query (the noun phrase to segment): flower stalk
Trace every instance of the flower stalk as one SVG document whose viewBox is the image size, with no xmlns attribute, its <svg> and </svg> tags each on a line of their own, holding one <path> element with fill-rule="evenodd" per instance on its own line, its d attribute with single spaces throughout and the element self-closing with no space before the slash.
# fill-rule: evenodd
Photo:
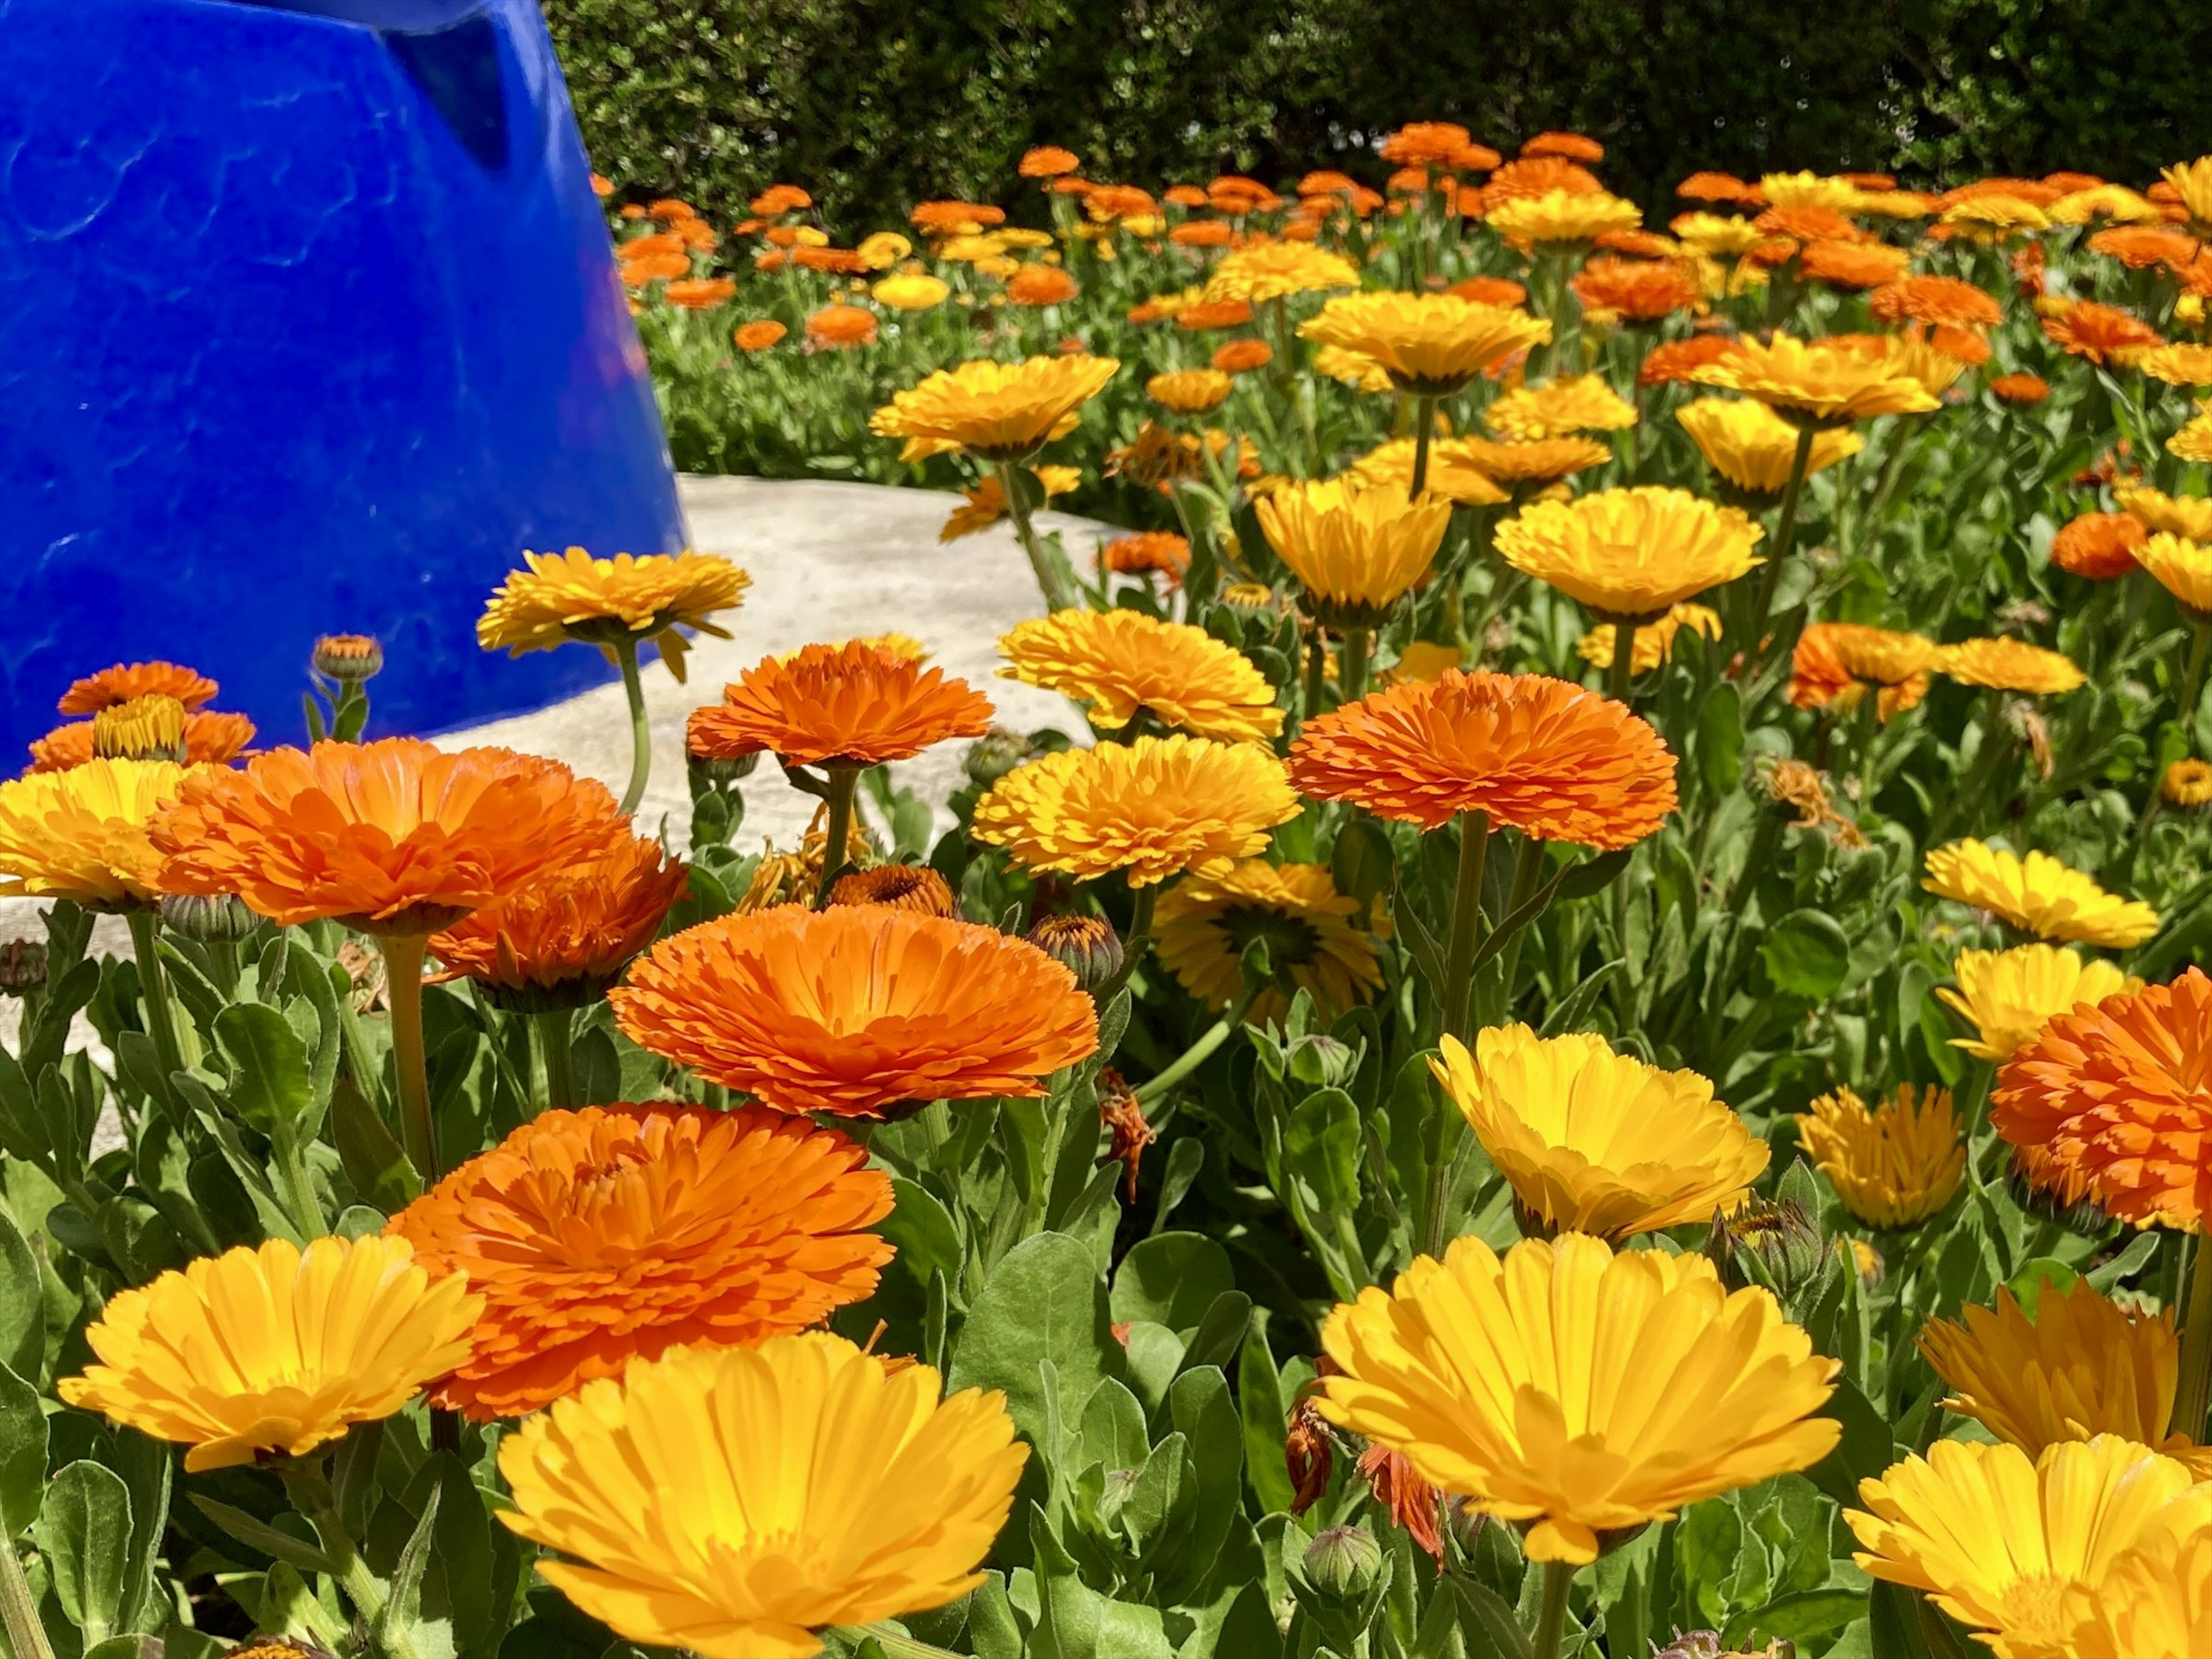
<svg viewBox="0 0 2212 1659">
<path fill-rule="evenodd" d="M 161 1085 L 164 1104 L 169 1104 L 173 1092 L 173 1075 L 185 1067 L 166 975 L 158 955 L 159 920 L 150 908 L 133 907 L 125 914 L 133 947 L 148 1028 L 161 1074 Z"/>
<path fill-rule="evenodd" d="M 422 934 L 379 935 L 377 940 L 385 965 L 394 1062 L 400 1102 L 403 1145 L 427 1189 L 435 1184 L 441 1175 L 428 1088 L 422 1018 L 422 972 L 428 936 Z"/>
<path fill-rule="evenodd" d="M 635 644 L 629 641 L 614 650 L 628 702 L 633 749 L 630 776 L 618 809 L 623 816 L 635 812 L 641 800 L 650 771 L 651 756 L 650 732 Z"/>
<path fill-rule="evenodd" d="M 1568 1607 L 1569 1596 L 1577 1569 L 1571 1563 L 1549 1559 L 1543 1564 L 1542 1596 L 1532 1641 L 1532 1659 L 1559 1659 Z"/>
<path fill-rule="evenodd" d="M 1003 461 L 995 464 L 1004 495 L 1019 540 L 1050 611 L 1070 609 L 1077 602 L 1068 590 L 1061 570 L 1048 553 L 1032 522 L 1030 507 L 1016 463 Z"/>
<path fill-rule="evenodd" d="M 1761 575 L 1747 645 L 1754 656 L 1762 653 L 1766 628 L 1782 572 L 1795 542 L 1803 489 L 1816 434 L 1811 426 L 1799 428 L 1790 471 L 1779 510 L 1772 553 Z"/>
<path fill-rule="evenodd" d="M 1249 983 L 1239 1000 L 1168 1066 L 1133 1091 L 1139 1105 L 1148 1105 L 1159 1099 L 1202 1064 L 1243 1024 L 1263 986 Z"/>
<path fill-rule="evenodd" d="M 572 1012 L 565 1007 L 541 1011 L 533 1016 L 546 1073 L 547 1105 L 550 1109 L 572 1110 L 578 1105 L 573 1073 Z"/>
<path fill-rule="evenodd" d="M 4 1628 L 13 1659 L 57 1659 L 46 1633 L 14 1540 L 0 1540 L 0 1628 Z"/>
<path fill-rule="evenodd" d="M 2201 1238 L 2176 1235 L 2191 1243 L 2180 1328 L 2180 1354 L 2172 1417 L 2172 1425 L 2194 1442 L 2201 1443 L 2212 1404 L 2212 1252 L 2208 1252 Z"/>
<path fill-rule="evenodd" d="M 850 765 L 825 765 L 826 841 L 823 867 L 815 897 L 814 908 L 827 908 L 837 877 L 846 864 L 860 771 Z"/>
</svg>

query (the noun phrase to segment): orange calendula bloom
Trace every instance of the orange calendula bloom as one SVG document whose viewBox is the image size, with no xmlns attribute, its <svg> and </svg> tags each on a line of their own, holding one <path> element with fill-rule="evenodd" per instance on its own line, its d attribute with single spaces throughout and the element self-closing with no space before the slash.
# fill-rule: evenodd
<svg viewBox="0 0 2212 1659">
<path fill-rule="evenodd" d="M 2096 365 L 2123 359 L 2130 353 L 2161 343 L 2161 337 L 2148 325 L 2119 308 L 2092 301 L 2077 301 L 2056 314 L 2045 316 L 2040 324 L 2045 336 L 2070 356 L 2080 356 Z"/>
<path fill-rule="evenodd" d="M 1274 688 L 1243 653 L 1195 626 L 1160 620 L 1126 608 L 1094 612 L 1079 607 L 1024 621 L 1000 639 L 998 649 L 1009 661 L 1000 676 L 1061 693 L 1083 704 L 1094 727 L 1118 731 L 1146 710 L 1164 725 L 1228 741 L 1265 741 L 1280 732 L 1285 712 L 1276 706 Z"/>
<path fill-rule="evenodd" d="M 2212 1200 L 2212 979 L 2193 966 L 2172 983 L 2107 997 L 2098 1005 L 2057 1015 L 2002 1066 L 1992 1097 L 1992 1122 L 2006 1140 L 2020 1149 L 2022 1167 L 2032 1183 L 2072 1202 L 2087 1198 L 2119 1221 L 2200 1231 Z"/>
<path fill-rule="evenodd" d="M 1524 157 L 1556 156 L 1583 163 L 1595 164 L 1603 160 L 1605 150 L 1603 144 L 1597 140 L 1578 133 L 1552 131 L 1540 133 L 1523 143 L 1520 154 Z"/>
<path fill-rule="evenodd" d="M 1713 171 L 1698 171 L 1684 179 L 1677 187 L 1676 195 L 1686 200 L 1749 205 L 1763 204 L 1765 198 L 1761 188 L 1728 173 Z"/>
<path fill-rule="evenodd" d="M 286 747 L 257 756 L 240 770 L 198 769 L 185 775 L 174 803 L 154 826 L 152 844 L 166 855 L 159 881 L 165 892 L 239 895 L 251 908 L 286 926 L 330 917 L 375 934 L 430 934 L 605 847 L 616 817 L 615 802 L 602 785 L 576 776 L 559 763 L 489 746 L 445 752 L 415 738 L 389 738 L 365 744 L 324 742 L 306 751 Z"/>
<path fill-rule="evenodd" d="M 1981 288 L 1960 279 L 1940 276 L 1919 275 L 1904 277 L 1874 291 L 1869 297 L 1869 307 L 1875 316 L 1891 322 L 1916 321 L 1932 325 L 1982 328 L 1993 327 L 2002 320 L 2002 310 L 1998 302 Z"/>
<path fill-rule="evenodd" d="M 1881 245 L 1820 240 L 1805 245 L 1799 255 L 1799 274 L 1806 279 L 1823 283 L 1833 288 L 1858 290 L 1876 289 L 1901 276 L 1907 267 L 1909 257 L 1904 251 Z"/>
<path fill-rule="evenodd" d="M 1451 285 L 1449 292 L 1472 303 L 1516 308 L 1525 304 L 1528 295 L 1524 284 L 1505 278 L 1489 276 L 1477 276 L 1466 278 Z"/>
<path fill-rule="evenodd" d="M 723 701 L 693 711 L 686 728 L 690 753 L 704 759 L 730 759 L 769 751 L 789 764 L 863 767 L 911 757 L 930 745 L 950 738 L 979 737 L 989 729 L 993 711 L 989 700 L 961 680 L 865 640 L 810 645 L 789 658 L 766 658 L 726 688 Z"/>
<path fill-rule="evenodd" d="M 434 1275 L 461 1274 L 483 1302 L 468 1359 L 434 1388 L 433 1403 L 482 1421 L 526 1414 L 672 1347 L 746 1346 L 822 1322 L 834 1309 L 868 1297 L 893 1249 L 868 1228 L 892 1209 L 890 1179 L 866 1166 L 866 1152 L 844 1134 L 764 1109 L 621 1104 L 546 1112 L 459 1169 L 392 1219 L 385 1231 L 412 1244 L 416 1261 Z"/>
<path fill-rule="evenodd" d="M 1228 341 L 1217 349 L 1211 360 L 1212 369 L 1229 374 L 1244 374 L 1265 366 L 1273 359 L 1273 350 L 1266 342 L 1255 339 Z"/>
<path fill-rule="evenodd" d="M 2077 516 L 2059 530 L 2051 544 L 2051 562 L 2076 575 L 2093 580 L 2108 580 L 2125 575 L 2138 568 L 2133 550 L 2147 543 L 2149 535 L 2142 520 L 2127 513 L 2091 513 Z"/>
<path fill-rule="evenodd" d="M 1448 670 L 1437 680 L 1396 685 L 1308 721 L 1291 752 L 1291 779 L 1301 791 L 1317 799 L 1351 802 L 1385 817 L 1434 829 L 1457 813 L 1480 811 L 1530 836 L 1609 849 L 1628 846 L 1654 832 L 1676 804 L 1674 757 L 1656 730 L 1619 704 L 1565 681 L 1546 677 Z"/>
<path fill-rule="evenodd" d="M 733 331 L 733 342 L 739 349 L 750 353 L 768 349 L 785 339 L 788 331 L 785 325 L 774 319 L 760 319 L 746 322 Z"/>
<path fill-rule="evenodd" d="M 1869 689 L 1877 690 L 1879 717 L 1885 720 L 1918 704 L 1927 694 L 1929 671 L 1936 665 L 1942 647 L 1923 635 L 1854 623 L 1816 623 L 1804 629 L 1794 650 L 1789 696 L 1796 707 L 1853 708 Z"/>
<path fill-rule="evenodd" d="M 1602 184 L 1588 168 L 1573 161 L 1559 156 L 1524 156 L 1504 164 L 1493 172 L 1482 190 L 1482 207 L 1486 214 L 1510 201 L 1538 198 L 1557 192 L 1592 195 L 1605 194 Z"/>
<path fill-rule="evenodd" d="M 665 939 L 632 967 L 628 983 L 609 994 L 619 1027 L 639 1045 L 783 1112 L 876 1117 L 935 1100 L 1042 1096 L 1044 1077 L 1097 1051 L 1098 1026 L 1091 1002 L 1067 969 L 1033 945 L 982 926 L 867 904 L 811 911 L 793 905 L 724 917 Z"/>
<path fill-rule="evenodd" d="M 706 310 L 728 302 L 736 297 L 737 283 L 732 277 L 683 279 L 668 282 L 664 289 L 664 298 L 670 303 L 684 309 Z"/>
<path fill-rule="evenodd" d="M 1063 270 L 1051 265 L 1024 264 L 1006 280 L 1006 295 L 1012 303 L 1026 307 L 1039 307 L 1060 304 L 1075 297 L 1079 285 Z"/>
<path fill-rule="evenodd" d="M 57 703 L 57 712 L 68 716 L 88 715 L 104 708 L 147 696 L 159 695 L 174 697 L 187 711 L 198 709 L 213 699 L 219 689 L 218 683 L 190 668 L 162 660 L 118 665 L 73 682 Z"/>
<path fill-rule="evenodd" d="M 1048 179 L 1074 173 L 1081 163 L 1073 152 L 1057 146 L 1034 146 L 1024 153 L 1017 166 L 1019 177 Z"/>
<path fill-rule="evenodd" d="M 2018 373 L 1995 376 L 1988 383 L 1988 389 L 1999 401 L 2018 406 L 2030 406 L 2047 401 L 2051 390 L 2048 381 L 2033 374 Z"/>
<path fill-rule="evenodd" d="M 1676 262 L 1601 258 L 1591 259 L 1572 280 L 1573 290 L 1584 307 L 1611 312 L 1631 322 L 1654 322 L 1696 305 L 1702 295 L 1696 275 Z"/>
<path fill-rule="evenodd" d="M 927 866 L 890 864 L 850 872 L 836 879 L 830 897 L 832 905 L 878 905 L 918 914 L 950 918 L 957 915 L 957 903 L 944 876 Z"/>
<path fill-rule="evenodd" d="M 1164 532 L 1141 532 L 1117 538 L 1099 547 L 1096 561 L 1100 572 L 1144 576 L 1161 574 L 1170 587 L 1179 587 L 1192 558 L 1187 538 Z"/>
<path fill-rule="evenodd" d="M 1647 353 L 1638 372 L 1638 383 L 1646 386 L 1693 381 L 1697 369 L 1728 356 L 1735 349 L 1735 340 L 1727 336 L 1705 333 L 1685 340 L 1661 343 Z"/>
<path fill-rule="evenodd" d="M 877 320 L 874 313 L 862 307 L 840 303 L 820 308 L 809 315 L 805 326 L 809 343 L 822 348 L 849 348 L 872 343 L 877 337 Z"/>
</svg>

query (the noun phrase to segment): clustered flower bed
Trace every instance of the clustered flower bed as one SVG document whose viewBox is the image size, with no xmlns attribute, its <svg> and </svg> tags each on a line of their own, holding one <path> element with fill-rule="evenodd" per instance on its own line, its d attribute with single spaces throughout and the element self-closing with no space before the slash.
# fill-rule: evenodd
<svg viewBox="0 0 2212 1659">
<path fill-rule="evenodd" d="M 903 232 L 834 248 L 787 185 L 753 204 L 764 250 L 740 278 L 713 274 L 718 233 L 670 202 L 620 244 L 679 430 L 775 403 L 804 453 L 823 432 L 966 486 L 947 536 L 1010 519 L 1043 603 L 1000 642 L 1006 676 L 1073 698 L 1091 730 L 1019 733 L 906 636 L 822 642 L 751 667 L 692 714 L 684 844 L 634 823 L 647 769 L 637 662 L 743 604 L 744 574 L 708 555 L 529 555 L 478 621 L 485 649 L 599 648 L 622 671 L 639 740 L 624 799 L 541 757 L 364 736 L 380 649 L 356 635 L 318 643 L 304 747 L 270 746 L 189 666 L 120 664 L 78 682 L 0 805 L 4 890 L 47 900 L 46 942 L 0 952 L 20 1028 L 0 1059 L 0 1626 L 16 1659 L 603 1659 L 636 1654 L 1170 1659 L 1801 1656 L 2200 1656 L 2212 1650 L 2212 1267 L 2196 1247 L 2212 1189 L 2212 781 L 2203 678 L 2212 629 L 2209 157 L 2136 191 L 2077 175 L 1915 193 L 1872 176 L 1694 177 L 1666 237 L 1601 185 L 1590 140 L 1547 133 L 1509 163 L 1457 127 L 1394 134 L 1387 195 L 1338 175 L 1143 192 L 1038 151 L 1056 231 L 1014 234 L 969 204 L 923 204 Z M 1140 529 L 1079 557 L 1034 516 L 1095 466 Z M 746 799 L 793 787 L 819 802 L 799 846 L 746 848 Z M 963 743 L 966 782 L 948 804 L 915 799 L 895 767 Z M 125 919 L 128 954 L 90 955 L 95 912 Z"/>
</svg>

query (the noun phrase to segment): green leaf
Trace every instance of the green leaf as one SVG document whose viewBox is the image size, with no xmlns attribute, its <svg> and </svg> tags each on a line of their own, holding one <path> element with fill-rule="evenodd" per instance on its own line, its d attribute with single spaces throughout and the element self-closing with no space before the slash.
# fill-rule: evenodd
<svg viewBox="0 0 2212 1659">
<path fill-rule="evenodd" d="M 1340 1089 L 1326 1089 L 1309 1096 L 1292 1114 L 1283 1136 L 1283 1157 L 1287 1175 L 1304 1188 L 1304 1200 L 1317 1218 L 1348 1218 L 1357 1207 L 1360 1197 L 1359 1165 L 1361 1135 L 1357 1108 L 1348 1095 Z"/>
<path fill-rule="evenodd" d="M 1849 1377 L 1838 1377 L 1833 1392 L 1820 1415 L 1834 1419 L 1843 1425 L 1837 1448 L 1805 1474 L 1816 1486 L 1839 1503 L 1854 1505 L 1859 1502 L 1858 1484 L 1863 1479 L 1881 1474 L 1895 1459 L 1896 1449 L 1887 1419 Z"/>
<path fill-rule="evenodd" d="M 1106 1297 L 1090 1250 L 1080 1240 L 1047 1231 L 1021 1242 L 1000 1261 L 973 1303 L 953 1352 L 948 1389 L 978 1387 L 1005 1391 L 1010 1413 L 1020 1431 L 1049 1457 L 1059 1450 L 1042 1443 L 1047 1412 L 1038 1365 L 1049 1360 L 1057 1372 L 1060 1413 L 1072 1420 L 1103 1378 L 1122 1373 L 1121 1351 L 1110 1333 Z"/>
<path fill-rule="evenodd" d="M 1158 1234 L 1140 1242 L 1129 1251 L 1115 1273 L 1109 1305 L 1113 1322 L 1147 1320 L 1185 1334 L 1198 1327 L 1218 1297 L 1235 1290 L 1237 1279 L 1227 1255 L 1217 1243 L 1199 1234 L 1178 1231 Z"/>
<path fill-rule="evenodd" d="M 933 1273 L 943 1273 L 949 1285 L 958 1283 L 963 1262 L 963 1252 L 957 1224 L 943 1204 L 927 1189 L 900 1176 L 892 1176 L 895 1208 L 877 1224 L 881 1235 L 898 1249 L 898 1259 L 919 1284 L 926 1287 Z"/>
<path fill-rule="evenodd" d="M 1711 687 L 1698 705 L 1696 744 L 1699 776 L 1710 795 L 1718 799 L 1735 791 L 1741 781 L 1744 738 L 1741 694 L 1735 684 L 1723 681 Z"/>
<path fill-rule="evenodd" d="M 41 1378 L 45 1353 L 45 1288 L 40 1267 L 29 1247 L 4 1212 L 0 1212 L 0 1364 L 33 1385 Z"/>
<path fill-rule="evenodd" d="M 1761 1649 L 1778 1638 L 1799 1644 L 1838 1630 L 1868 1614 L 1868 1594 L 1863 1589 L 1826 1588 L 1799 1591 L 1778 1596 L 1758 1610 L 1739 1613 L 1730 1620 L 1723 1636 L 1723 1645 L 1731 1651 Z"/>
<path fill-rule="evenodd" d="M 314 1545 L 278 1529 L 244 1510 L 195 1492 L 189 1494 L 194 1505 L 231 1537 L 263 1554 L 305 1571 L 336 1574 L 338 1567 Z"/>
<path fill-rule="evenodd" d="M 375 1109 L 348 1079 L 341 1078 L 334 1087 L 331 1115 L 332 1135 L 347 1176 L 375 1207 L 391 1215 L 404 1208 L 419 1193 L 420 1182 L 402 1146 Z"/>
<path fill-rule="evenodd" d="M 130 1497 L 125 1483 L 111 1470 L 91 1462 L 76 1462 L 65 1468 L 47 1487 L 33 1530 L 38 1547 L 47 1562 L 55 1595 L 66 1618 L 81 1631 L 88 1645 L 100 1642 L 113 1632 L 121 1616 L 131 1534 Z"/>
<path fill-rule="evenodd" d="M 1171 1214 L 1195 1183 L 1204 1163 L 1205 1144 L 1197 1135 L 1187 1135 L 1176 1139 L 1170 1146 L 1157 1208 L 1151 1229 L 1152 1236 L 1162 1234 Z"/>
<path fill-rule="evenodd" d="M 425 1506 L 400 1553 L 391 1576 L 389 1597 L 371 1632 L 380 1650 L 420 1651 L 440 1621 L 425 1618 L 422 1605 L 423 1583 L 437 1536 L 437 1521 L 443 1503 L 444 1487 L 441 1483 L 430 1486 Z"/>
<path fill-rule="evenodd" d="M 224 1009 L 214 1021 L 215 1036 L 232 1066 L 225 1097 L 239 1118 L 265 1135 L 289 1131 L 313 1100 L 307 1047 L 280 1011 L 263 1003 L 239 1003 Z"/>
<path fill-rule="evenodd" d="M 1237 1388 L 1249 1483 L 1265 1513 L 1287 1511 L 1296 1495 L 1285 1465 L 1288 1405 L 1283 1395 L 1281 1379 L 1267 1339 L 1263 1316 L 1248 1324 L 1238 1360 Z"/>
<path fill-rule="evenodd" d="M 1462 1604 L 1462 1631 L 1467 1640 L 1470 1659 L 1534 1659 L 1532 1645 L 1513 1607 L 1488 1586 L 1471 1578 L 1455 1575 L 1449 1580 Z"/>
<path fill-rule="evenodd" d="M 1824 912 L 1804 908 L 1784 915 L 1768 930 L 1759 947 L 1769 979 L 1784 993 L 1812 1002 L 1823 1001 L 1842 986 L 1849 971 L 1850 942 L 1840 924 Z"/>
<path fill-rule="evenodd" d="M 46 1489 L 49 1439 L 48 1422 L 37 1390 L 11 1370 L 0 1367 L 0 1548 L 8 1547 L 38 1519 Z"/>
<path fill-rule="evenodd" d="M 1620 849 L 1565 866 L 1553 884 L 1553 896 L 1559 901 L 1571 901 L 1591 896 L 1606 890 L 1627 867 L 1632 856 L 1631 849 Z"/>
</svg>

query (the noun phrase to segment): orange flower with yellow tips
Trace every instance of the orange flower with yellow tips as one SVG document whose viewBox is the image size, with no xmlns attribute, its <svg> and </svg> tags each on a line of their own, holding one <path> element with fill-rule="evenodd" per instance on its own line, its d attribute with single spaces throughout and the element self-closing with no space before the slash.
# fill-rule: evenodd
<svg viewBox="0 0 2212 1659">
<path fill-rule="evenodd" d="M 977 738 L 989 729 L 993 711 L 989 700 L 962 681 L 898 651 L 857 639 L 841 645 L 814 644 L 787 658 L 768 657 L 725 688 L 723 701 L 693 711 L 686 728 L 689 751 L 702 759 L 730 759 L 770 751 L 787 764 L 859 768 L 910 758 L 932 744 L 956 738 Z"/>
<path fill-rule="evenodd" d="M 1884 721 L 1917 705 L 1928 692 L 1929 671 L 1937 665 L 1942 647 L 1923 635 L 1857 623 L 1815 623 L 1804 629 L 1794 649 L 1788 697 L 1796 708 L 1852 710 L 1869 690 L 1876 691 L 1878 716 Z"/>
</svg>

